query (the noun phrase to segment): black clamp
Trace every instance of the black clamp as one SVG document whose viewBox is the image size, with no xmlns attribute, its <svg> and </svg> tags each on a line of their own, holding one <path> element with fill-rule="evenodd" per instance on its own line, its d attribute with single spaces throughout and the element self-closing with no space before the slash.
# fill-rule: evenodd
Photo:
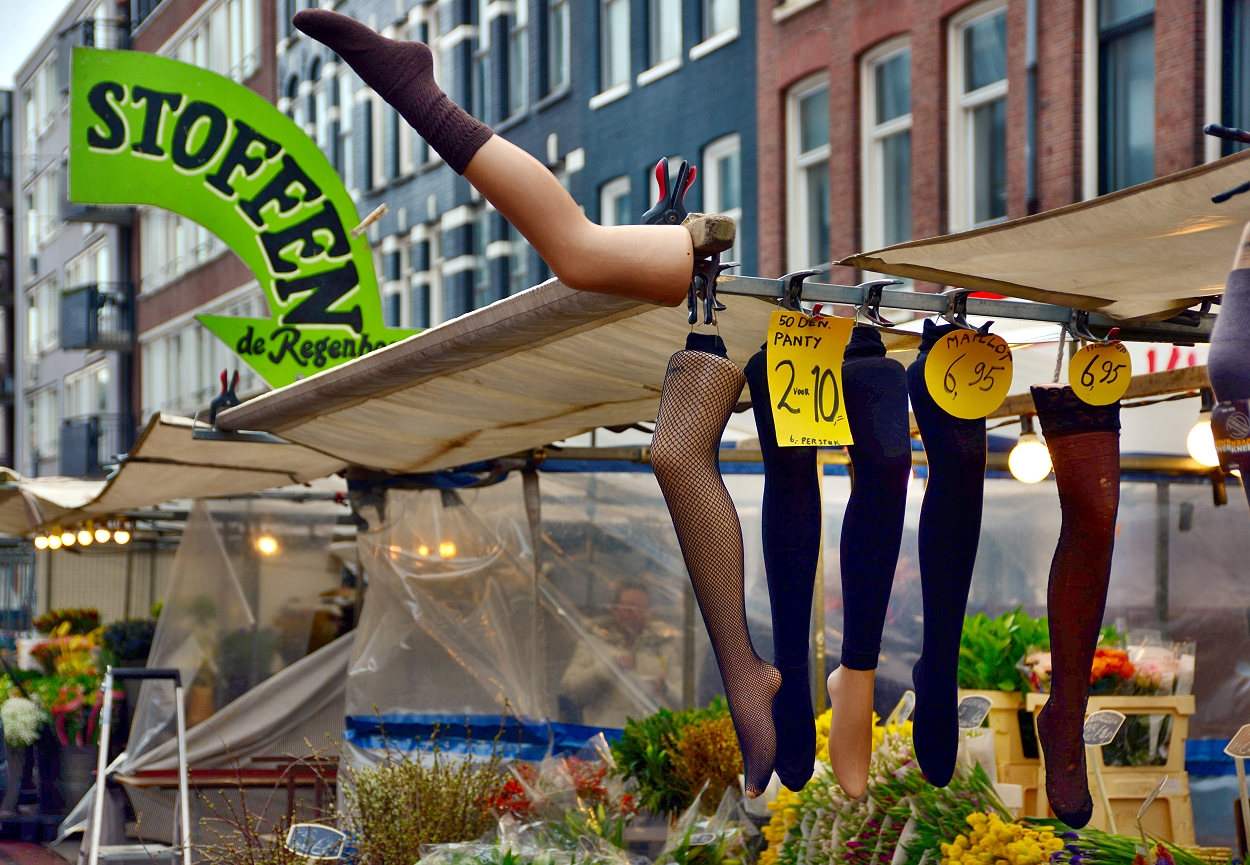
<svg viewBox="0 0 1250 865">
<path fill-rule="evenodd" d="M 703 304 L 703 323 L 708 326 L 715 323 L 715 311 L 724 311 L 727 307 L 718 300 L 716 294 L 716 285 L 719 275 L 726 269 L 739 266 L 739 262 L 720 263 L 720 252 L 710 256 L 696 259 L 692 278 L 688 292 L 688 324 L 695 325 L 698 320 L 698 305 L 701 300 Z"/>
<path fill-rule="evenodd" d="M 235 370 L 232 378 L 228 379 L 228 373 L 225 369 L 220 373 L 221 391 L 210 403 L 209 410 L 209 424 L 216 428 L 216 417 L 219 410 L 239 405 L 241 401 L 237 395 L 236 390 L 240 377 L 239 372 Z"/>
<path fill-rule="evenodd" d="M 683 159 L 671 188 L 669 187 L 668 160 L 666 157 L 659 160 L 654 170 L 659 190 L 659 200 L 642 216 L 641 225 L 682 225 L 688 214 L 684 204 L 684 196 L 696 178 L 697 169 Z"/>
<path fill-rule="evenodd" d="M 824 270 L 818 269 L 808 269 L 786 274 L 779 280 L 782 284 L 780 302 L 780 306 L 785 310 L 797 313 L 804 313 L 801 306 L 803 285 L 807 277 L 821 274 Z"/>
<path fill-rule="evenodd" d="M 1250 132 L 1220 124 L 1212 123 L 1203 127 L 1203 132 L 1207 135 L 1244 144 L 1250 144 Z M 1250 190 L 1250 181 L 1225 192 L 1216 195 L 1211 198 L 1212 202 L 1217 204 L 1225 202 L 1234 197 Z"/>
<path fill-rule="evenodd" d="M 1086 311 L 1073 309 L 1067 328 L 1069 333 L 1073 338 L 1094 344 L 1105 345 L 1114 341 L 1119 332 L 1119 328 L 1111 328 L 1105 337 L 1098 337 L 1091 332 L 1089 328 L 1090 313 Z"/>
<path fill-rule="evenodd" d="M 896 279 L 879 279 L 859 284 L 856 288 L 864 290 L 863 299 L 860 310 L 869 321 L 881 327 L 894 327 L 895 324 L 882 316 L 880 310 L 883 289 L 887 286 L 902 285 L 904 281 Z"/>
</svg>

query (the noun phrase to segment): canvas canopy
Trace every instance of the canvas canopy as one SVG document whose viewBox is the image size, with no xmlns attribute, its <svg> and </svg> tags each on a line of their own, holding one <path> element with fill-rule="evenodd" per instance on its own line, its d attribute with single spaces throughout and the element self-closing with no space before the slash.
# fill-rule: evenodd
<svg viewBox="0 0 1250 865">
<path fill-rule="evenodd" d="M 292 444 L 194 439 L 192 435 L 192 419 L 161 414 L 154 415 L 116 473 L 106 481 L 88 481 L 69 478 L 13 478 L 0 493 L 0 533 L 21 534 L 56 523 L 70 523 L 101 514 L 112 514 L 178 499 L 218 497 L 243 494 L 301 483 L 331 475 L 345 467 L 341 460 Z"/>
<path fill-rule="evenodd" d="M 957 234 L 919 240 L 849 257 L 839 263 L 874 272 L 980 290 L 1100 312 L 1121 319 L 1164 317 L 1222 291 L 1242 227 L 1250 218 L 1250 194 L 1238 195 L 1221 204 L 1212 203 L 1211 197 L 1250 181 L 1250 154 L 1245 152 L 1098 198 L 1000 224 Z"/>
<path fill-rule="evenodd" d="M 668 357 L 683 346 L 689 329 L 685 308 L 665 308 L 621 298 L 575 291 L 553 280 L 343 365 L 260 397 L 218 415 L 219 424 L 226 430 L 265 430 L 353 465 L 395 472 L 433 471 L 538 447 L 600 427 L 655 420 Z M 719 314 L 719 330 L 735 363 L 743 364 L 760 348 L 774 304 L 747 297 L 721 297 L 729 309 Z M 888 347 L 912 348 L 919 342 L 915 333 L 884 333 Z"/>
</svg>

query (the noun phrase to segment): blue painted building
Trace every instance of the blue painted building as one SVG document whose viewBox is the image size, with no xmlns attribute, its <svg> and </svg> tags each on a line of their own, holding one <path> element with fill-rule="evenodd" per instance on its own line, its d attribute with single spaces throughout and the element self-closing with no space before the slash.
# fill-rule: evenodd
<svg viewBox="0 0 1250 865">
<path fill-rule="evenodd" d="M 453 99 L 550 167 L 590 218 L 604 224 L 635 223 L 655 198 L 654 164 L 660 156 L 686 158 L 699 167 L 699 177 L 687 196 L 688 209 L 730 213 L 739 221 L 739 240 L 734 255 L 748 273 L 756 268 L 755 20 L 752 0 L 345 0 L 334 7 L 390 37 L 426 41 L 434 49 L 438 81 Z M 294 30 L 289 19 L 308 0 L 280 0 L 278 12 L 279 106 L 305 128 L 341 172 L 363 216 L 384 202 L 390 211 L 370 230 L 390 324 L 427 327 L 536 284 L 551 275 L 529 245 L 459 177 L 372 91 L 324 47 Z"/>
</svg>

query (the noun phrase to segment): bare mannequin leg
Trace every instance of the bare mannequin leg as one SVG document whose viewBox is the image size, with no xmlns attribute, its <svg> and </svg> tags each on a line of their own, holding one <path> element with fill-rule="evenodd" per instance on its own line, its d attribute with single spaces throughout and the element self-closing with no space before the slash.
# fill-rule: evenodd
<svg viewBox="0 0 1250 865">
<path fill-rule="evenodd" d="M 526 238 L 564 284 L 574 289 L 619 295 L 671 306 L 685 300 L 693 273 L 694 253 L 690 232 L 681 226 L 597 226 L 585 217 L 566 190 L 545 166 L 465 113 L 434 83 L 432 54 L 424 43 L 389 40 L 348 16 L 323 9 L 301 10 L 293 19 L 297 28 L 334 50 L 359 76 L 391 105 Z"/>
<path fill-rule="evenodd" d="M 855 800 L 863 795 L 866 789 L 872 751 L 872 722 L 875 670 L 856 670 L 843 665 L 833 671 L 828 677 L 827 684 L 832 713 L 831 717 L 829 743 L 829 758 L 834 775 L 844 792 Z"/>
</svg>

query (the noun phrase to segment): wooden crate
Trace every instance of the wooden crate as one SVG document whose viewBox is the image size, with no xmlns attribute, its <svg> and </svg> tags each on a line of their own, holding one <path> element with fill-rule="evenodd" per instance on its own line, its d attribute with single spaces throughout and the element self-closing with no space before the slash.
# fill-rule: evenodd
<svg viewBox="0 0 1250 865">
<path fill-rule="evenodd" d="M 1185 755 L 1189 716 L 1195 712 L 1195 700 L 1192 695 L 1179 697 L 1098 696 L 1089 698 L 1087 712 L 1112 709 L 1127 715 L 1170 715 L 1172 719 L 1168 757 L 1165 765 L 1132 767 L 1104 765 L 1101 748 L 1088 753 L 1087 759 L 1096 760 L 1101 769 L 1119 834 L 1136 835 L 1136 814 L 1160 777 L 1167 774 L 1168 781 L 1142 820 L 1143 827 L 1147 832 L 1177 844 L 1191 846 L 1195 844 L 1193 817 Z M 1106 831 L 1108 826 L 1097 791 L 1093 765 L 1090 764 L 1088 778 L 1095 809 L 1090 826 Z M 1054 816 L 1046 802 L 1044 765 L 1040 765 L 1037 774 L 1037 810 L 1032 813 L 1036 816 Z M 1027 694 L 1025 708 L 1032 713 L 1035 725 L 1038 714 L 1048 699 L 1048 694 Z"/>
<path fill-rule="evenodd" d="M 991 701 L 988 723 L 994 734 L 995 759 L 999 783 L 1020 785 L 1023 790 L 1023 807 L 1016 816 L 1036 814 L 1037 800 L 1039 759 L 1027 757 L 1024 753 L 1019 721 L 1019 711 L 1024 708 L 1024 695 L 1019 692 L 959 689 L 959 698 L 974 694 L 985 696 Z"/>
</svg>

